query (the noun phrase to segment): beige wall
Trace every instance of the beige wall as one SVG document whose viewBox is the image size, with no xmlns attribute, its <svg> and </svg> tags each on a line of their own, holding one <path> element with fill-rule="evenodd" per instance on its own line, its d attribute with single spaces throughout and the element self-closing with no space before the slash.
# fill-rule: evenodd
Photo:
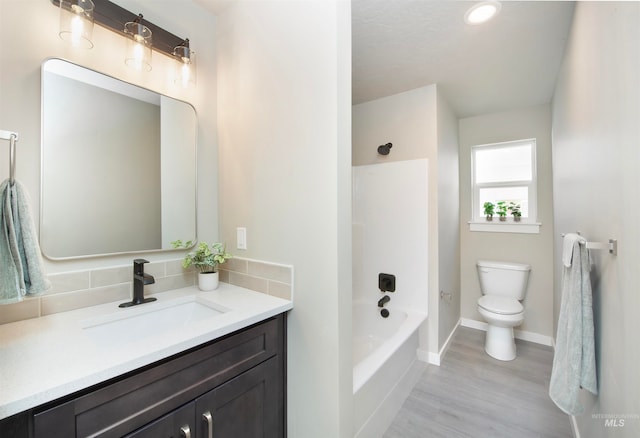
<svg viewBox="0 0 640 438">
<path fill-rule="evenodd" d="M 477 311 L 477 300 L 481 295 L 475 264 L 480 259 L 527 263 L 531 265 L 528 290 L 525 300 L 525 319 L 519 330 L 531 332 L 549 338 L 553 333 L 553 273 L 552 250 L 554 229 L 552 212 L 551 159 L 551 113 L 549 104 L 523 109 L 462 119 L 459 123 L 460 157 L 460 196 L 461 274 L 461 317 L 479 321 L 484 321 Z M 500 233 L 488 232 L 470 232 L 468 222 L 471 218 L 471 146 L 522 139 L 537 138 L 538 222 L 542 223 L 539 234 Z"/>
<path fill-rule="evenodd" d="M 437 151 L 437 133 L 436 116 L 437 110 L 436 101 L 437 89 L 435 85 L 431 85 L 356 105 L 353 108 L 353 165 L 362 165 L 423 158 L 435 158 Z M 393 146 L 389 155 L 385 156 L 377 154 L 377 146 L 391 142 Z M 433 187 L 437 187 L 437 178 L 433 182 Z"/>
<path fill-rule="evenodd" d="M 440 351 L 460 319 L 460 242 L 459 219 L 460 215 L 459 206 L 459 164 L 458 121 L 457 117 L 446 100 L 438 93 L 437 100 L 438 174 L 438 246 L 439 262 L 438 287 L 436 296 L 429 297 L 433 301 L 438 302 L 438 351 Z M 441 297 L 440 291 L 444 292 Z"/>
<path fill-rule="evenodd" d="M 288 318 L 288 429 L 290 437 L 350 437 L 352 432 L 351 285 L 351 235 L 350 46 L 350 3 L 338 1 L 284 2 L 280 1 L 236 1 L 218 17 L 218 53 L 220 152 L 220 218 L 222 239 L 235 243 L 236 227 L 247 227 L 247 251 L 233 250 L 237 255 L 289 264 L 295 266 L 294 307 Z"/>
<path fill-rule="evenodd" d="M 561 241 L 559 233 L 579 231 L 589 240 L 603 242 L 613 237 L 619 241 L 618 256 L 613 256 L 603 251 L 590 251 L 595 263 L 591 271 L 599 396 L 593 396 L 584 391 L 582 399 L 586 407 L 584 414 L 575 418 L 582 438 L 623 437 L 640 437 L 640 379 L 638 371 L 640 360 L 640 344 L 637 338 L 640 331 L 640 292 L 640 234 L 638 226 L 640 175 L 640 2 L 577 2 L 571 34 L 553 102 L 554 184 L 556 234 L 555 239 L 555 259 L 561 258 Z M 561 294 L 559 266 L 556 262 L 555 285 L 555 314 L 557 319 Z M 617 427 L 605 426 L 605 418 L 597 415 L 618 415 Z"/>
</svg>

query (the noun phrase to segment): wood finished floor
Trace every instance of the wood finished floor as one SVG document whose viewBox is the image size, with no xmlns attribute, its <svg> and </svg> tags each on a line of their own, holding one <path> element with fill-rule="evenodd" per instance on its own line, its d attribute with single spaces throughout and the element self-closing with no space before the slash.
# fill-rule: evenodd
<svg viewBox="0 0 640 438">
<path fill-rule="evenodd" d="M 493 359 L 484 352 L 484 332 L 468 328 L 459 327 L 440 367 L 429 365 L 385 434 L 383 438 L 428 438 L 435 437 L 456 438 L 460 437 L 487 438 L 527 438 L 531 437 L 572 438 L 572 434 L 569 417 L 557 408 L 548 395 L 548 384 L 552 367 L 553 353 L 551 348 L 524 341 L 516 341 L 518 357 L 514 361 L 504 362 Z"/>
</svg>

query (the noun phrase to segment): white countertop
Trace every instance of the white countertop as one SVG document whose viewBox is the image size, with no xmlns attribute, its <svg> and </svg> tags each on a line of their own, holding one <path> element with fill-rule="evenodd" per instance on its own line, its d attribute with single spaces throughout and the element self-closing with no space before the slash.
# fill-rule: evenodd
<svg viewBox="0 0 640 438">
<path fill-rule="evenodd" d="M 118 307 L 119 302 L 105 304 L 8 324 L 0 325 L 0 419 L 4 418 L 115 377 L 243 328 L 292 309 L 292 302 L 224 283 L 220 283 L 220 288 L 211 292 L 201 292 L 195 286 L 156 294 L 158 301 L 124 309 Z M 224 313 L 154 333 L 142 330 L 122 336 L 122 342 L 103 342 L 94 336 L 89 336 L 86 327 L 135 314 L 151 312 L 174 302 L 189 300 L 189 296 L 195 296 L 197 301 L 224 311 Z"/>
</svg>

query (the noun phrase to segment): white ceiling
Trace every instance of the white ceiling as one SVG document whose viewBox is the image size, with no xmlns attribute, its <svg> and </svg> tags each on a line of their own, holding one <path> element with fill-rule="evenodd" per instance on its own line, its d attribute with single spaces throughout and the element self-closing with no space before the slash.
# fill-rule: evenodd
<svg viewBox="0 0 640 438">
<path fill-rule="evenodd" d="M 574 2 L 556 1 L 503 1 L 499 15 L 484 25 L 469 26 L 464 23 L 464 14 L 469 7 L 478 2 L 449 0 L 352 0 L 352 54 L 353 104 L 359 103 L 436 83 L 459 117 L 464 117 L 519 108 L 550 102 L 572 19 Z M 199 4 L 216 15 L 236 0 L 194 0 Z"/>
<path fill-rule="evenodd" d="M 470 26 L 465 24 L 463 18 L 467 9 L 477 2 L 442 0 L 352 0 L 353 100 L 355 104 L 436 83 L 460 118 L 551 102 L 554 88 L 573 14 L 573 2 L 547 1 L 503 1 L 500 13 L 491 21 L 482 25 Z"/>
</svg>

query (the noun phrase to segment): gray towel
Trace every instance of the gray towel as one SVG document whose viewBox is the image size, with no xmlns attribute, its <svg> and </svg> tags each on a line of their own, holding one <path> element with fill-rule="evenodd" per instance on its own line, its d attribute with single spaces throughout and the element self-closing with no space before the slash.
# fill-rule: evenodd
<svg viewBox="0 0 640 438">
<path fill-rule="evenodd" d="M 20 301 L 27 294 L 36 295 L 45 291 L 51 286 L 42 267 L 42 261 L 33 219 L 29 205 L 29 195 L 21 184 L 16 180 L 12 186 L 7 179 L 0 186 L 0 305 Z"/>
<path fill-rule="evenodd" d="M 593 313 L 589 255 L 584 238 L 568 237 L 573 239 L 571 262 L 569 267 L 563 265 L 563 279 L 561 305 L 557 331 L 552 373 L 550 382 L 549 395 L 556 405 L 566 413 L 572 415 L 580 415 L 584 409 L 579 400 L 579 391 L 581 387 L 597 395 L 597 383 L 595 357 Z"/>
</svg>

